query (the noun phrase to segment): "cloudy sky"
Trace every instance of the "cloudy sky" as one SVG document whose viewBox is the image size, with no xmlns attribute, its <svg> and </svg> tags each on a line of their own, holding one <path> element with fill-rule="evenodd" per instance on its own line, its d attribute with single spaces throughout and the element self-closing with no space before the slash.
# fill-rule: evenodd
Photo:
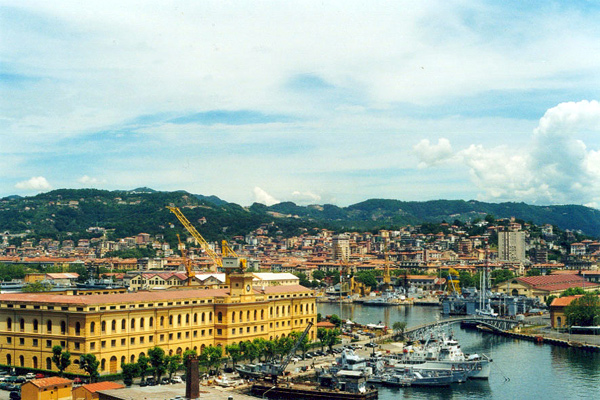
<svg viewBox="0 0 600 400">
<path fill-rule="evenodd" d="M 324 1 L 0 1 L 0 197 L 13 194 L 30 195 L 58 188 L 132 189 L 143 185 L 159 190 L 182 190 L 218 197 L 244 205 L 292 200 L 299 204 L 332 203 L 344 206 L 370 198 L 410 200 L 451 199 L 527 202 L 533 204 L 585 204 L 600 208 L 600 6 L 594 1 Z"/>
</svg>

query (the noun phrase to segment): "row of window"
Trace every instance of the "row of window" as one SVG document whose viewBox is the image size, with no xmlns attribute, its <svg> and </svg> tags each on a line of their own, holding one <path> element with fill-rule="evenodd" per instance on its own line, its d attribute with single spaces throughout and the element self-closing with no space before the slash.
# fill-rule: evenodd
<svg viewBox="0 0 600 400">
<path fill-rule="evenodd" d="M 6 331 L 13 331 L 13 320 L 9 317 L 6 321 Z M 60 334 L 66 334 L 67 329 L 67 325 L 65 321 L 60 321 Z M 24 332 L 26 324 L 25 325 L 25 321 L 22 317 L 18 323 L 18 328 L 20 332 Z M 46 331 L 51 334 L 53 329 L 53 323 L 51 319 L 46 322 Z M 39 329 L 39 323 L 37 319 L 33 319 L 32 324 L 33 332 L 37 333 Z M 75 327 L 75 334 L 80 336 L 81 332 L 81 324 L 78 322 L 76 322 Z"/>
</svg>

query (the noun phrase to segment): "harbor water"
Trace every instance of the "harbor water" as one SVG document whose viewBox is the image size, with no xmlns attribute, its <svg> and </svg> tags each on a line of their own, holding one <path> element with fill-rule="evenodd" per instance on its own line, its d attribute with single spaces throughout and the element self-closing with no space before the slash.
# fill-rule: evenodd
<svg viewBox="0 0 600 400">
<path fill-rule="evenodd" d="M 547 400 L 600 399 L 600 353 L 593 353 L 571 348 L 556 347 L 546 344 L 539 345 L 529 341 L 518 340 L 470 330 L 463 330 L 457 325 L 453 325 L 453 331 L 464 353 L 484 353 L 494 359 L 489 380 L 470 380 L 461 384 L 455 384 L 448 388 L 394 388 L 380 387 L 379 392 L 379 400 L 406 399 L 444 399 Z M 337 314 L 343 318 L 362 324 L 381 322 L 389 327 L 398 321 L 405 321 L 408 327 L 434 321 L 440 317 L 440 309 L 436 307 L 406 306 L 382 307 L 371 307 L 358 304 L 324 304 L 320 303 L 317 311 L 323 315 Z"/>
</svg>

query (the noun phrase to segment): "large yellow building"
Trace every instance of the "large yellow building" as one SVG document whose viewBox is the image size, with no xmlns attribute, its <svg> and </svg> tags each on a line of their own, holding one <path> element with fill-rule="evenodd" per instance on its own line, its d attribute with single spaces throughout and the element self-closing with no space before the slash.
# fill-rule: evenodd
<svg viewBox="0 0 600 400">
<path fill-rule="evenodd" d="M 316 305 L 312 290 L 299 285 L 273 286 L 257 289 L 252 287 L 253 276 L 249 274 L 231 274 L 231 289 L 188 289 L 79 296 L 23 293 L 0 294 L 0 364 L 51 370 L 57 370 L 51 360 L 53 346 L 60 345 L 71 353 L 72 364 L 66 372 L 83 373 L 78 367 L 79 355 L 93 353 L 100 362 L 100 374 L 120 372 L 122 362 L 134 362 L 151 347 L 160 346 L 168 354 L 193 349 L 199 352 L 206 346 L 223 346 L 257 338 L 274 339 L 304 330 L 309 320 L 316 324 Z M 312 340 L 316 339 L 314 326 L 308 336 Z"/>
</svg>

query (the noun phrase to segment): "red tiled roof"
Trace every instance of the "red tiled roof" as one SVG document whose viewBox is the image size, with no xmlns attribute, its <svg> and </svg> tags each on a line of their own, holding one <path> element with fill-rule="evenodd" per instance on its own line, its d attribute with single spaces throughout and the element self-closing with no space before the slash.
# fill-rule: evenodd
<svg viewBox="0 0 600 400">
<path fill-rule="evenodd" d="M 72 384 L 73 381 L 65 378 L 55 377 L 48 377 L 50 378 L 36 379 L 29 381 L 29 382 L 37 387 L 42 388 L 63 384 Z"/>
<path fill-rule="evenodd" d="M 82 388 L 90 392 L 90 393 L 94 393 L 98 391 L 124 388 L 125 386 L 121 384 L 115 382 L 109 381 L 103 381 L 105 382 L 100 382 L 89 384 L 83 385 Z"/>
<path fill-rule="evenodd" d="M 582 295 L 576 295 L 572 296 L 568 296 L 556 298 L 553 300 L 550 306 L 553 307 L 563 307 L 569 305 L 573 300 L 577 298 L 582 297 Z"/>
<path fill-rule="evenodd" d="M 578 283 L 582 286 L 585 281 L 582 277 L 577 275 L 575 273 L 571 274 L 545 275 L 539 276 L 521 277 L 516 280 L 526 284 L 530 285 L 534 287 L 545 285 L 561 284 L 568 283 Z"/>
</svg>

